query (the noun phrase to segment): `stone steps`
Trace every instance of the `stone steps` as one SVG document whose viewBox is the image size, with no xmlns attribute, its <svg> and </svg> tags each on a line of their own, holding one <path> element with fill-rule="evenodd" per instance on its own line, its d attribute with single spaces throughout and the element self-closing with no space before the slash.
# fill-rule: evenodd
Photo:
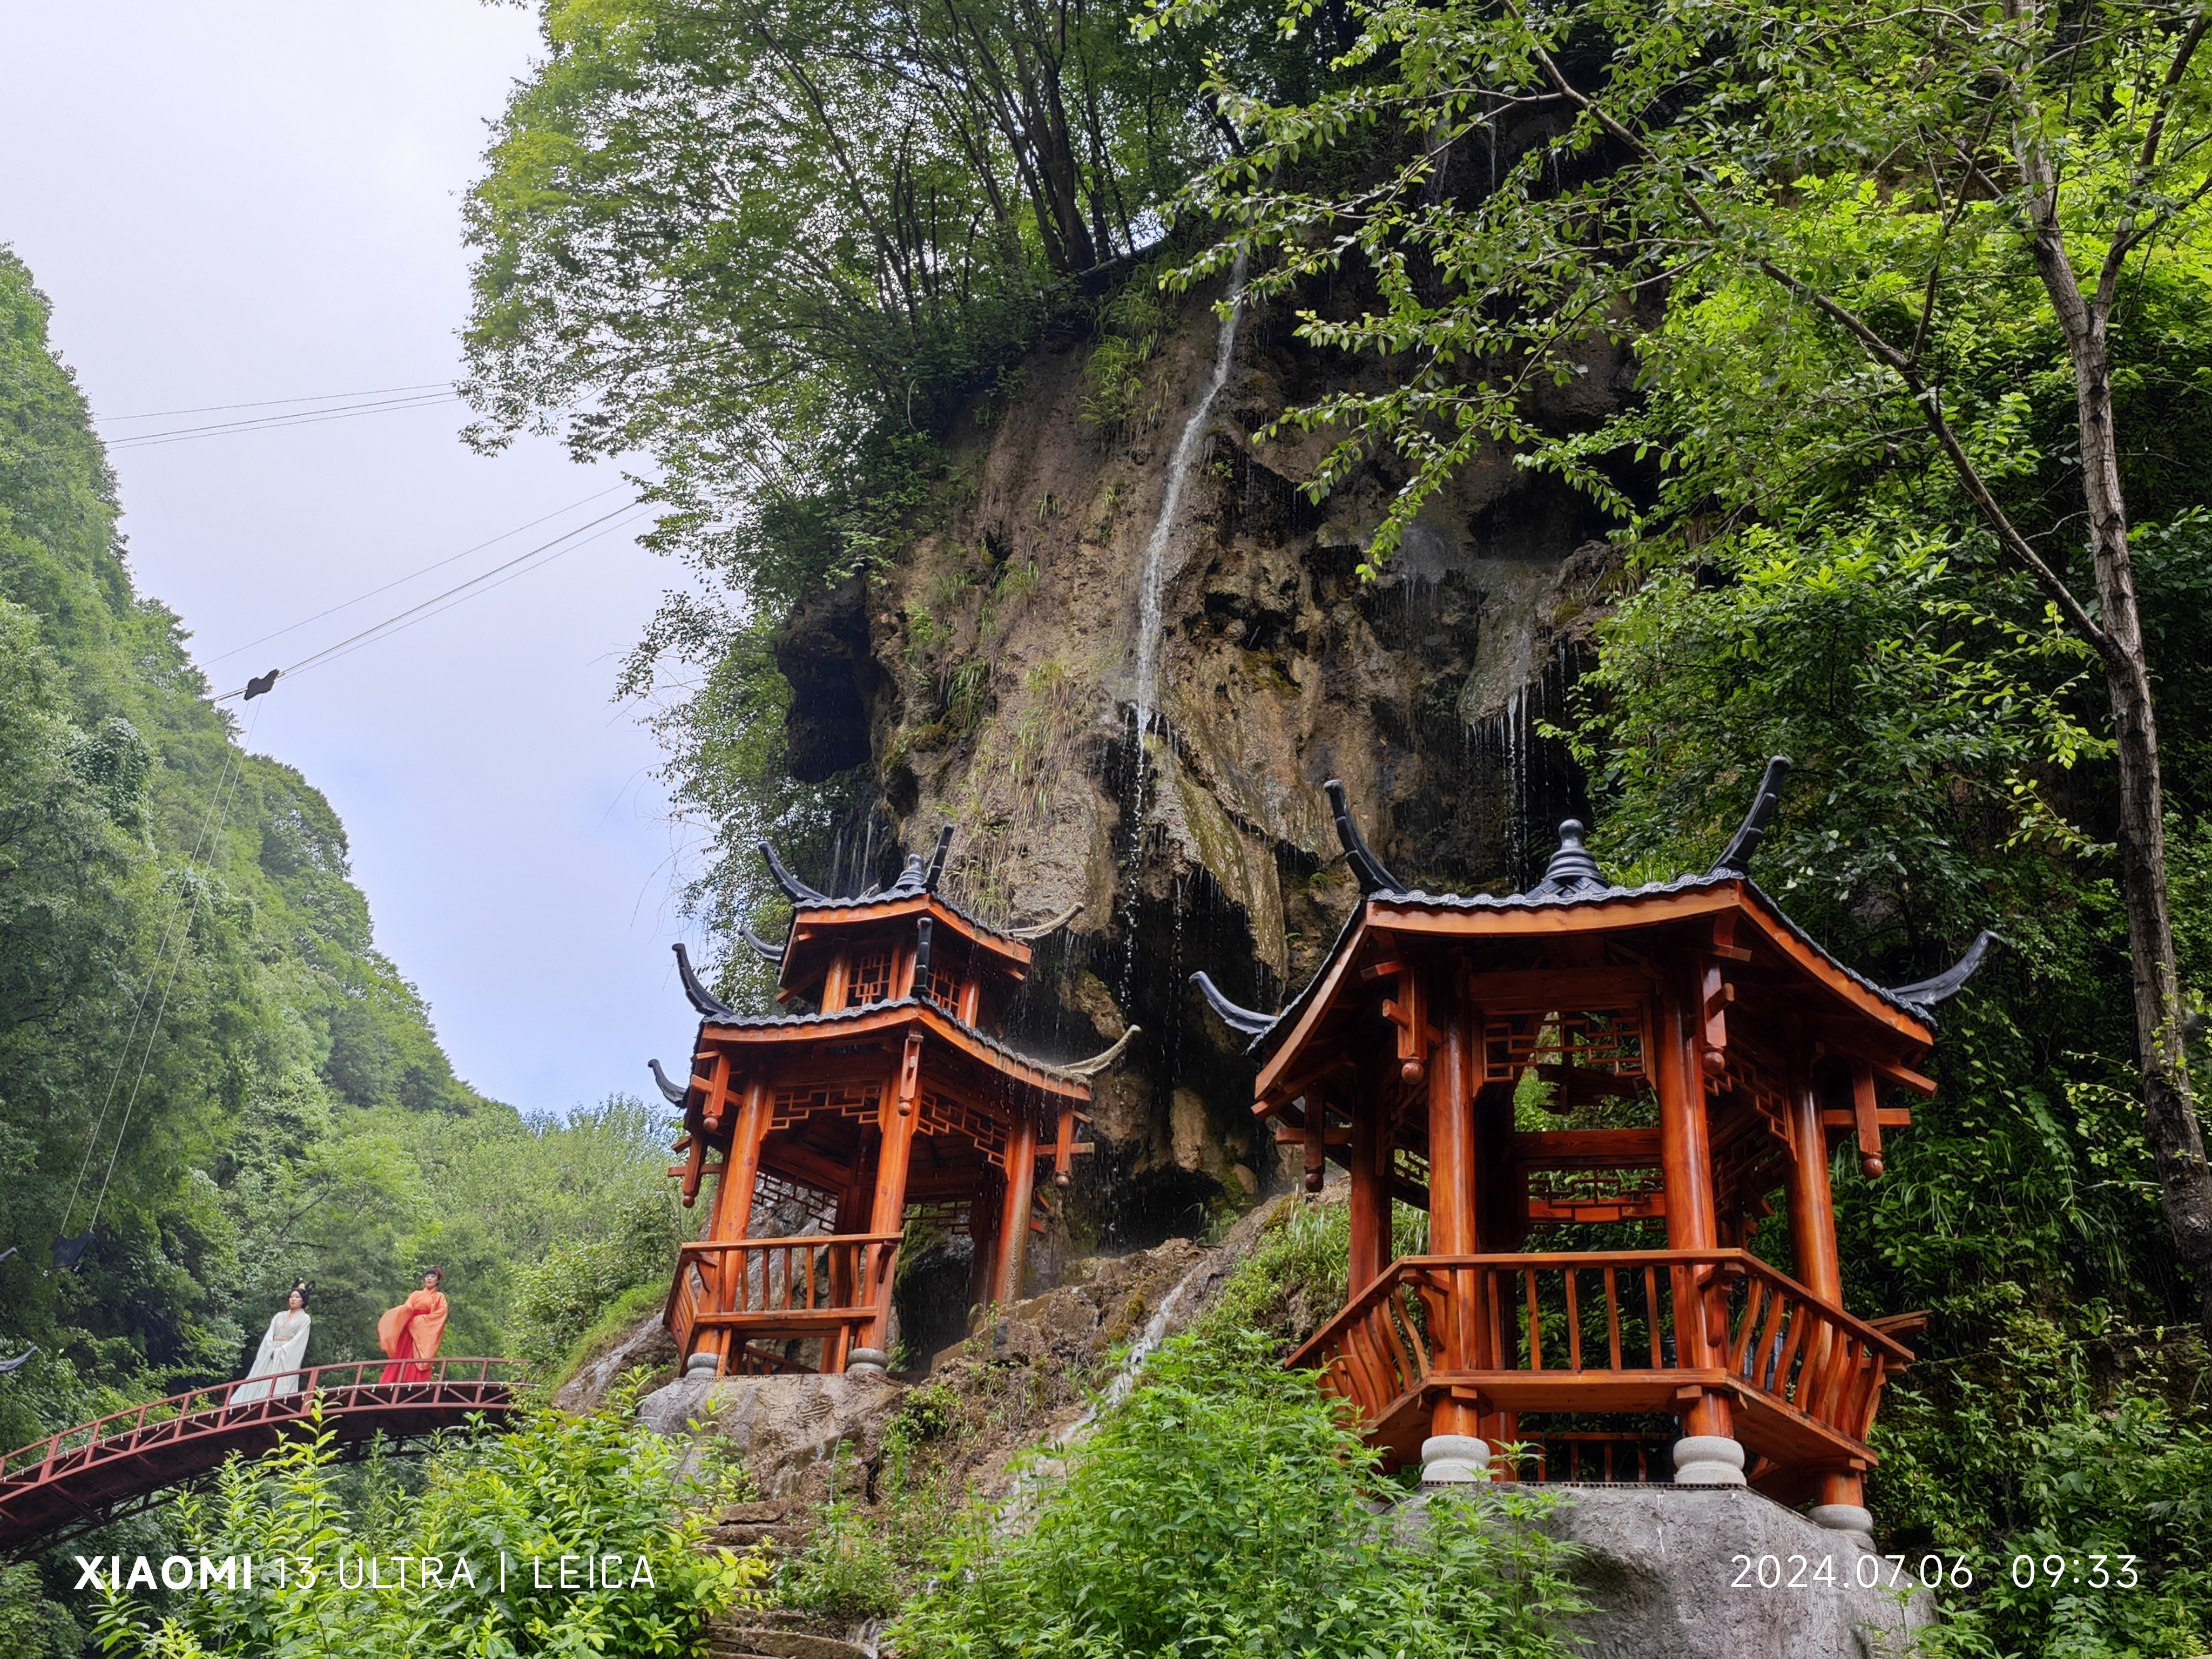
<svg viewBox="0 0 2212 1659">
<path fill-rule="evenodd" d="M 742 1612 L 708 1623 L 707 1649 L 712 1659 L 871 1659 L 867 1650 L 849 1642 L 763 1624 L 774 1615 Z"/>
<path fill-rule="evenodd" d="M 726 1505 L 716 1513 L 714 1526 L 707 1537 L 708 1543 L 742 1551 L 766 1543 L 775 1554 L 788 1554 L 803 1547 L 812 1529 L 806 1522 L 791 1519 L 787 1505 L 769 1501 Z"/>
</svg>

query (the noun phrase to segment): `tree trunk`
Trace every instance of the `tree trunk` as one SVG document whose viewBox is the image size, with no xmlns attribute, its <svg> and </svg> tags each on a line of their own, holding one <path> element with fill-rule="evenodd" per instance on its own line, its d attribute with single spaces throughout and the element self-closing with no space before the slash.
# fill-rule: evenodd
<svg viewBox="0 0 2212 1659">
<path fill-rule="evenodd" d="M 2057 222 L 2056 186 L 2035 178 L 2039 203 L 2032 244 L 2038 268 L 2067 340 L 2075 380 L 2079 430 L 2093 561 L 2105 635 L 2102 649 L 2113 720 L 2119 787 L 2118 848 L 2130 948 L 2133 997 L 2146 1122 L 2166 1217 L 2182 1260 L 2196 1277 L 2203 1325 L 2212 1338 L 2212 1168 L 2209 1170 L 2184 1048 L 2184 1019 L 2169 901 L 2160 761 L 2153 698 L 2132 574 L 2124 495 L 2119 473 L 2112 398 L 2107 314 L 2082 294 Z"/>
</svg>

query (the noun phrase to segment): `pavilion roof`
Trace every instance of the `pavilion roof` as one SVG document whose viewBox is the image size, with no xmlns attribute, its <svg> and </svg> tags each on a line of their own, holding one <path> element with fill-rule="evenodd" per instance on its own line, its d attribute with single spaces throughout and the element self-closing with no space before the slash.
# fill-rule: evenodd
<svg viewBox="0 0 2212 1659">
<path fill-rule="evenodd" d="M 943 915 L 981 945 L 1018 963 L 1027 964 L 1030 944 L 1064 926 L 1084 908 L 1079 904 L 1041 923 L 1006 928 L 988 923 L 938 892 L 955 829 L 951 823 L 944 825 L 927 861 L 921 854 L 908 854 L 900 876 L 890 884 L 872 886 L 856 895 L 841 896 L 822 892 L 795 877 L 765 838 L 756 844 L 773 878 L 793 906 L 793 931 L 811 913 L 833 912 L 837 921 L 872 920 L 876 911 L 888 920 L 927 908 Z M 746 928 L 740 930 L 750 946 L 766 961 L 780 966 L 787 946 L 776 948 Z"/>
<path fill-rule="evenodd" d="M 969 1024 L 934 1000 L 911 995 L 827 1012 L 750 1015 L 732 1009 L 706 991 L 690 964 L 686 949 L 680 942 L 673 947 L 687 996 L 701 1016 L 699 1040 L 702 1045 L 716 1033 L 868 1031 L 918 1023 L 938 1030 L 938 1034 L 1014 1082 L 1052 1093 L 1089 1097 L 1091 1079 L 1120 1056 L 1142 1028 L 1132 1025 L 1106 1052 L 1077 1062 L 1053 1062 L 1029 1055 Z M 655 1061 L 653 1068 L 671 1103 L 683 1105 L 689 1090 L 668 1081 Z"/>
<path fill-rule="evenodd" d="M 1336 981 L 1340 961 L 1363 937 L 1379 914 L 1419 912 L 1496 916 L 1500 934 L 1519 932 L 1510 921 L 1534 912 L 1620 912 L 1622 927 L 1658 924 L 1738 904 L 1765 924 L 1771 935 L 1792 943 L 1831 977 L 1831 987 L 1869 1005 L 1863 1011 L 1895 1029 L 1898 1016 L 1917 1025 L 1920 1042 L 1932 1038 L 1933 1006 L 1959 990 L 1979 965 L 1994 935 L 1982 933 L 1960 963 L 1941 975 L 1903 986 L 1884 987 L 1838 959 L 1800 927 L 1749 878 L 1748 867 L 1772 814 L 1790 763 L 1779 757 L 1771 763 L 1750 812 L 1729 848 L 1708 871 L 1630 888 L 1610 884 L 1582 844 L 1582 826 L 1571 819 L 1561 826 L 1562 842 L 1542 878 L 1525 891 L 1509 895 L 1434 894 L 1396 882 L 1368 848 L 1351 818 L 1341 785 L 1332 779 L 1327 785 L 1348 860 L 1363 889 L 1363 902 L 1352 911 L 1310 982 L 1273 1016 L 1243 1008 L 1227 1000 L 1204 973 L 1193 976 L 1207 1000 L 1230 1026 L 1249 1037 L 1246 1051 L 1258 1057 L 1270 1053 L 1299 1027 L 1310 1006 Z"/>
</svg>

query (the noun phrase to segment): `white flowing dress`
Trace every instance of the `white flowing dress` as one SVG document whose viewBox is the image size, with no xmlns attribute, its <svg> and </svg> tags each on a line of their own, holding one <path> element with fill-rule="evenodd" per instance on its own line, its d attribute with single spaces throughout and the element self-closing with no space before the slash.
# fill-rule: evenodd
<svg viewBox="0 0 2212 1659">
<path fill-rule="evenodd" d="M 246 1380 L 233 1390 L 231 1404 L 241 1404 L 300 1392 L 302 1380 L 299 1374 L 312 1322 L 306 1310 L 295 1313 L 287 1309 L 272 1316 Z"/>
</svg>

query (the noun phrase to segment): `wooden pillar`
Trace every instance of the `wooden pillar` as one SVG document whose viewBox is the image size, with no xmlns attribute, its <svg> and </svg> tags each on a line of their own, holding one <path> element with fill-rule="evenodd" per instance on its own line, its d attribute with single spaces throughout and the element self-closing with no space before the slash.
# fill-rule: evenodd
<svg viewBox="0 0 2212 1659">
<path fill-rule="evenodd" d="M 1351 1103 L 1349 1234 L 1350 1237 L 1349 1296 L 1358 1296 L 1383 1269 L 1389 1261 L 1390 1215 L 1389 1157 L 1381 1103 L 1372 1097 Z"/>
<path fill-rule="evenodd" d="M 877 1234 L 902 1233 L 909 1162 L 915 1128 L 923 1039 L 919 1030 L 908 1032 L 898 1065 L 890 1076 L 879 1111 L 880 1144 L 877 1178 L 868 1231 Z M 896 1249 L 896 1245 L 878 1247 L 870 1252 L 866 1266 L 878 1279 L 875 1315 L 867 1325 L 863 1346 L 884 1351 L 889 1340 L 893 1274 L 881 1267 L 884 1254 Z"/>
<path fill-rule="evenodd" d="M 763 1070 L 757 1066 L 746 1079 L 715 1194 L 709 1237 L 715 1241 L 736 1241 L 746 1238 L 760 1165 L 760 1152 L 772 1114 L 772 1094 Z M 722 1252 L 716 1264 L 712 1307 L 720 1313 L 734 1312 L 744 1290 L 744 1262 L 743 1252 Z M 718 1371 L 726 1371 L 732 1345 L 729 1330 L 717 1330 L 694 1345 L 694 1352 L 712 1352 L 717 1356 Z"/>
<path fill-rule="evenodd" d="M 970 1311 L 994 1304 L 1001 1275 L 1000 1223 L 1004 1205 L 1003 1189 L 988 1180 L 980 1184 L 969 1201 L 969 1226 L 974 1256 L 968 1297 Z M 982 1173 L 988 1176 L 991 1170 L 987 1164 Z"/>
<path fill-rule="evenodd" d="M 1800 1077 L 1793 1084 L 1791 1129 L 1795 1158 L 1785 1172 L 1785 1194 L 1796 1278 L 1832 1307 L 1841 1309 L 1843 1297 L 1828 1153 L 1820 1097 L 1808 1077 Z"/>
<path fill-rule="evenodd" d="M 1793 1083 L 1791 1128 L 1795 1158 L 1786 1173 L 1785 1192 L 1796 1278 L 1828 1305 L 1839 1310 L 1844 1305 L 1829 1158 L 1820 1094 L 1809 1076 L 1801 1074 Z M 1819 1504 L 1863 1507 L 1864 1478 L 1857 1470 L 1825 1471 L 1820 1477 Z M 1817 1353 L 1808 1358 L 1808 1372 L 1821 1358 Z"/>
<path fill-rule="evenodd" d="M 1454 975 L 1449 984 L 1431 987 L 1425 1000 L 1435 1037 L 1426 1061 L 1430 1151 L 1431 1253 L 1446 1256 L 1479 1254 L 1472 1046 L 1466 1000 Z M 1474 1304 L 1475 1276 L 1469 1273 L 1446 1300 L 1449 1313 L 1436 1359 L 1439 1369 L 1468 1370 L 1477 1364 L 1479 1329 Z M 1480 1414 L 1474 1403 L 1444 1398 L 1435 1405 L 1431 1431 L 1437 1435 L 1480 1434 Z"/>
<path fill-rule="evenodd" d="M 1668 1247 L 1678 1251 L 1715 1248 L 1717 1229 L 1706 1103 L 1702 1026 L 1694 979 L 1685 974 L 1674 975 L 1655 1007 L 1655 1084 L 1659 1097 L 1662 1168 L 1667 1191 Z M 1708 1320 L 1707 1289 L 1691 1270 L 1678 1268 L 1672 1274 L 1677 1364 L 1685 1369 L 1707 1369 L 1719 1364 L 1725 1351 L 1717 1355 Z M 1685 1435 L 1732 1437 L 1732 1419 L 1728 1401 L 1709 1392 L 1681 1402 L 1678 1412 Z"/>
<path fill-rule="evenodd" d="M 999 1230 L 997 1282 L 994 1288 L 995 1300 L 1005 1305 L 1019 1299 L 1032 1206 L 1037 1137 L 1035 1121 L 1026 1110 L 1018 1109 L 1009 1133 L 1006 1152 L 1006 1180 Z"/>
</svg>

